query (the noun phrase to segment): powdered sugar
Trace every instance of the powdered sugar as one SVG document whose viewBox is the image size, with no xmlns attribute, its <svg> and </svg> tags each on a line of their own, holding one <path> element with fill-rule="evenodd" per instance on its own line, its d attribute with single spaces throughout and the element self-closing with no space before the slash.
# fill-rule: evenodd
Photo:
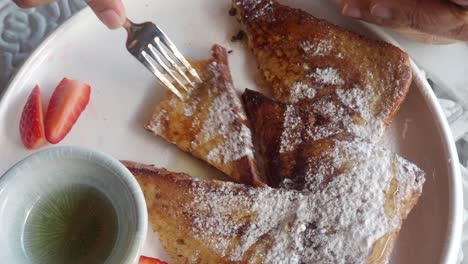
<svg viewBox="0 0 468 264">
<path fill-rule="evenodd" d="M 253 158 L 254 155 L 253 150 L 253 146 L 248 143 L 251 142 L 251 131 L 246 125 L 242 124 L 240 127 L 236 127 L 225 133 L 227 133 L 224 139 L 224 144 L 217 146 L 211 150 L 207 155 L 207 159 L 214 162 L 219 163 L 227 163 L 233 161 L 238 160 L 244 157 Z"/>
<path fill-rule="evenodd" d="M 280 153 L 288 152 L 293 150 L 302 142 L 301 137 L 301 133 L 302 121 L 300 117 L 296 113 L 295 109 L 292 105 L 288 105 L 284 115 L 283 131 L 280 140 Z"/>
<path fill-rule="evenodd" d="M 333 47 L 330 41 L 325 39 L 322 39 L 317 42 L 306 41 L 300 42 L 300 46 L 304 52 L 308 55 L 315 57 L 321 57 L 329 55 Z"/>
<path fill-rule="evenodd" d="M 301 100 L 306 99 L 313 99 L 316 95 L 316 90 L 312 87 L 302 82 L 297 82 L 292 86 L 292 90 L 290 96 L 290 100 L 292 103 L 296 103 Z"/>
<path fill-rule="evenodd" d="M 156 116 L 156 117 L 151 120 L 152 121 L 148 123 L 147 128 L 155 133 L 159 134 L 163 133 L 164 129 L 165 129 L 164 122 L 166 122 L 170 119 L 166 110 L 162 109 Z"/>
<path fill-rule="evenodd" d="M 333 122 L 329 122 L 327 123 L 322 125 L 318 125 L 306 127 L 306 135 L 309 140 L 317 140 L 341 133 L 346 130 L 344 129 L 341 123 Z"/>
<path fill-rule="evenodd" d="M 299 210 L 295 225 L 303 225 L 303 219 L 312 220 L 314 227 L 306 230 L 304 236 L 312 242 L 311 247 L 318 249 L 303 262 L 308 263 L 366 263 L 376 241 L 384 237 L 387 232 L 397 229 L 401 225 L 399 212 L 405 217 L 407 212 L 401 210 L 400 205 L 410 198 L 413 192 L 421 192 L 424 179 L 424 173 L 414 165 L 382 148 L 372 145 L 361 139 L 355 139 L 350 141 L 335 140 L 333 149 L 321 156 L 319 160 L 311 161 L 315 168 L 314 174 L 306 174 L 304 189 L 308 189 L 323 183 L 323 179 L 328 179 L 331 175 L 335 175 L 329 183 L 320 191 L 315 191 L 309 205 L 304 206 L 309 210 Z M 393 205 L 394 210 L 389 213 L 386 209 L 389 203 Z M 396 190 L 391 190 L 392 180 L 397 182 Z M 393 197 L 389 197 L 389 192 L 393 192 Z M 305 239 L 295 237 L 291 236 L 291 239 Z"/>
<path fill-rule="evenodd" d="M 209 107 L 207 116 L 203 123 L 200 131 L 192 143 L 192 149 L 200 145 L 206 144 L 210 141 L 214 140 L 218 137 L 222 138 L 221 142 L 208 152 L 207 159 L 212 162 L 219 163 L 228 163 L 239 159 L 243 157 L 253 158 L 253 148 L 252 137 L 250 129 L 245 125 L 247 121 L 245 114 L 241 112 L 241 107 L 240 102 L 235 93 L 233 87 L 228 87 L 220 91 L 218 87 L 213 87 L 211 92 L 220 93 L 214 99 Z M 216 78 L 219 78 L 217 70 L 216 63 L 210 66 Z"/>
<path fill-rule="evenodd" d="M 315 72 L 310 74 L 309 73 L 309 77 L 314 79 L 318 83 L 329 85 L 342 85 L 345 83 L 343 79 L 340 76 L 337 70 L 333 68 L 329 67 L 327 68 L 316 68 Z"/>
<path fill-rule="evenodd" d="M 217 188 L 208 187 L 201 181 L 195 182 L 191 190 L 194 200 L 183 209 L 194 220 L 193 234 L 219 254 L 233 261 L 244 261 L 255 264 L 258 256 L 262 263 L 366 263 L 377 241 L 401 225 L 400 217 L 405 217 L 407 212 L 399 207 L 415 192 L 421 192 L 424 180 L 423 173 L 416 167 L 405 160 L 379 147 L 374 146 L 360 139 L 348 141 L 335 140 L 335 147 L 322 155 L 319 162 L 309 161 L 311 166 L 304 175 L 308 186 L 300 192 L 292 190 L 264 188 L 255 189 L 228 183 L 220 183 Z M 394 211 L 387 211 L 388 203 L 393 204 Z M 398 184 L 395 190 L 390 189 L 394 181 Z M 252 259 L 246 259 L 247 250 Z M 260 245 L 270 245 L 265 248 Z"/>
<path fill-rule="evenodd" d="M 349 123 L 345 123 L 343 127 L 349 127 L 349 131 L 361 137 L 369 139 L 374 142 L 381 138 L 385 128 L 385 125 L 381 117 L 375 112 L 374 107 L 376 95 L 371 87 L 368 87 L 364 90 L 358 87 L 355 87 L 351 89 L 337 89 L 336 92 L 338 98 L 343 104 L 343 105 L 356 112 L 363 123 L 359 123 L 354 119 Z"/>
<path fill-rule="evenodd" d="M 263 18 L 268 13 L 272 10 L 273 1 L 261 0 L 240 0 L 242 1 L 237 1 L 236 0 L 235 5 L 242 8 L 242 9 L 245 13 L 243 15 L 245 19 L 252 19 Z"/>
<path fill-rule="evenodd" d="M 192 231 L 196 237 L 216 250 L 217 253 L 234 261 L 238 261 L 242 260 L 246 251 L 264 235 L 278 226 L 289 213 L 289 209 L 303 196 L 296 192 L 276 190 L 269 188 L 250 189 L 246 188 L 242 188 L 237 185 L 230 183 L 223 183 L 219 185 L 219 188 L 213 189 L 201 182 L 194 182 L 190 192 L 193 196 L 193 201 L 185 206 L 185 211 L 193 217 L 193 227 Z M 231 243 L 239 235 L 241 240 L 234 244 Z"/>
<path fill-rule="evenodd" d="M 413 192 L 421 192 L 424 179 L 423 172 L 409 162 L 382 148 L 372 145 L 361 139 L 356 139 L 351 141 L 335 141 L 335 146 L 331 151 L 320 157 L 320 161 L 314 162 L 314 174 L 306 173 L 305 186 L 306 190 L 311 190 L 310 187 L 314 187 L 313 198 L 304 201 L 297 211 L 297 216 L 291 228 L 293 230 L 301 230 L 303 225 L 313 223 L 313 227 L 305 230 L 302 237 L 291 233 L 287 242 L 292 240 L 296 243 L 303 244 L 309 241 L 309 247 L 317 249 L 303 252 L 299 251 L 302 263 L 366 263 L 376 241 L 383 237 L 388 232 L 396 229 L 401 225 L 399 211 L 404 215 L 408 212 L 401 212 L 400 205 L 409 198 Z M 298 253 L 286 251 L 280 257 L 277 251 L 266 263 L 289 263 L 281 261 L 290 258 L 295 259 Z M 387 199 L 393 179 L 398 183 L 397 188 L 391 200 Z M 395 208 L 391 214 L 387 213 L 385 209 L 388 203 L 392 203 Z M 335 175 L 330 182 L 325 184 L 325 188 L 317 187 L 324 184 L 324 179 L 329 179 L 330 175 Z M 286 246 L 283 237 L 274 248 L 278 249 L 282 246 Z M 337 176 L 335 171 L 340 171 Z"/>
<path fill-rule="evenodd" d="M 366 120 L 368 120 L 374 117 L 373 104 L 373 99 L 375 98 L 375 94 L 370 86 L 365 90 L 355 87 L 351 89 L 337 89 L 336 92 L 339 100 L 347 107 L 357 112 Z"/>
<path fill-rule="evenodd" d="M 193 98 L 193 100 L 190 100 L 190 102 L 186 104 L 185 103 L 184 111 L 184 115 L 187 116 L 193 116 L 198 106 L 199 101 L 198 98 Z"/>
<path fill-rule="evenodd" d="M 338 100 L 336 101 L 324 98 L 313 103 L 313 108 L 314 114 L 324 117 L 328 122 L 322 125 L 308 128 L 307 132 L 311 139 L 320 139 L 343 131 L 350 132 L 360 137 L 368 139 L 374 142 L 378 141 L 383 134 L 385 127 L 381 114 L 376 114 L 374 108 L 376 95 L 370 87 L 364 90 L 357 87 L 350 89 L 336 89 L 335 93 Z"/>
</svg>

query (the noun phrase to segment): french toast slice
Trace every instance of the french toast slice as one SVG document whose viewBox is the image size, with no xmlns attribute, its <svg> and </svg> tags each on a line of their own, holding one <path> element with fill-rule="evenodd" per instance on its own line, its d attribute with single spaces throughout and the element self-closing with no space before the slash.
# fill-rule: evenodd
<svg viewBox="0 0 468 264">
<path fill-rule="evenodd" d="M 342 130 L 376 142 L 383 133 L 385 127 L 393 120 L 409 89 L 412 79 L 409 56 L 398 48 L 385 42 L 371 39 L 332 24 L 324 20 L 318 19 L 304 11 L 283 5 L 274 0 L 232 0 L 233 9 L 246 34 L 249 46 L 256 58 L 263 81 L 270 89 L 274 99 L 286 103 L 293 103 L 308 111 L 312 111 L 319 122 L 335 122 Z"/>
<path fill-rule="evenodd" d="M 385 215 L 399 219 L 393 231 L 382 237 L 374 244 L 374 248 L 367 263 L 387 263 L 403 221 L 417 202 L 422 192 L 422 186 L 425 180 L 425 173 L 415 165 L 383 148 L 375 145 L 365 139 L 359 138 L 349 133 L 341 132 L 336 126 L 326 127 L 321 127 L 314 122 L 312 117 L 307 117 L 310 113 L 304 111 L 297 106 L 276 102 L 257 92 L 246 90 L 243 97 L 248 117 L 251 122 L 258 154 L 262 159 L 260 163 L 265 173 L 268 184 L 274 187 L 297 190 L 312 193 L 314 197 L 328 187 L 331 181 L 348 179 L 353 181 L 346 190 L 343 184 L 337 183 L 334 189 L 330 189 L 329 195 L 336 195 L 343 204 L 334 204 L 333 200 L 328 199 L 322 206 L 327 207 L 333 205 L 334 209 L 338 208 L 363 207 L 367 199 L 374 200 L 369 206 L 383 206 Z M 385 196 L 379 196 L 376 192 L 380 183 L 387 187 Z M 323 137 L 314 138 L 318 135 Z M 339 192 L 348 192 L 343 194 Z"/>
<path fill-rule="evenodd" d="M 228 182 L 200 180 L 183 173 L 176 173 L 150 166 L 127 161 L 123 161 L 124 165 L 133 173 L 140 185 L 145 195 L 150 223 L 159 236 L 162 244 L 171 257 L 174 263 L 208 263 L 212 264 L 233 263 L 264 263 L 263 256 L 257 253 L 267 252 L 271 242 L 270 231 L 289 216 L 287 208 L 296 207 L 300 194 L 296 192 L 277 190 L 266 187 L 255 188 Z"/>
<path fill-rule="evenodd" d="M 206 162 L 223 172 L 238 182 L 259 186 L 263 184 L 257 170 L 254 154 L 251 131 L 248 126 L 246 116 L 239 97 L 234 88 L 229 68 L 226 49 L 218 45 L 214 45 L 212 49 L 213 53 L 213 58 L 207 61 L 195 62 L 193 64 L 203 81 L 190 95 L 186 100 L 181 101 L 173 94 L 168 92 L 162 102 L 157 105 L 155 111 L 145 125 L 146 129 L 163 138 L 167 141 L 176 145 L 182 150 Z"/>
<path fill-rule="evenodd" d="M 421 190 L 422 179 L 418 176 L 419 172 L 414 166 L 405 170 L 396 169 L 392 172 L 379 171 L 367 179 L 353 175 L 337 174 L 326 180 L 316 182 L 318 190 L 314 193 L 264 187 L 257 188 L 227 182 L 200 180 L 186 175 L 131 162 L 123 162 L 136 177 L 145 195 L 151 225 L 158 234 L 163 245 L 172 258 L 173 263 L 322 263 L 386 263 L 392 243 L 401 225 L 402 220 L 414 204 Z"/>
</svg>

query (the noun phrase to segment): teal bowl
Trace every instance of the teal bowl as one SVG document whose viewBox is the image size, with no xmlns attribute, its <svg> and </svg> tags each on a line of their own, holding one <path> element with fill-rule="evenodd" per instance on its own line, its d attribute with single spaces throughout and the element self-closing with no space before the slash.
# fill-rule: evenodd
<svg viewBox="0 0 468 264">
<path fill-rule="evenodd" d="M 104 263 L 115 264 L 124 263 L 133 264 L 138 262 L 140 251 L 145 242 L 147 231 L 147 210 L 143 194 L 133 175 L 117 160 L 103 153 L 78 147 L 57 147 L 38 152 L 17 163 L 0 178 L 0 258 L 2 263 L 28 264 L 45 263 L 49 264 L 74 263 L 93 264 Z"/>
</svg>

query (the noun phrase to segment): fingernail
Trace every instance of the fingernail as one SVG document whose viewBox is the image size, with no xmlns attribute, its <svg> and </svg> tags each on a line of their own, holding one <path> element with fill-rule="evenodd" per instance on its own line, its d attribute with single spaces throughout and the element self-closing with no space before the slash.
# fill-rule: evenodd
<svg viewBox="0 0 468 264">
<path fill-rule="evenodd" d="M 468 0 L 449 0 L 452 2 L 456 4 L 463 5 L 468 5 Z"/>
<path fill-rule="evenodd" d="M 381 18 L 385 19 L 389 19 L 392 17 L 391 10 L 381 4 L 378 3 L 371 7 L 370 12 L 372 16 Z"/>
<path fill-rule="evenodd" d="M 362 17 L 362 13 L 360 9 L 359 8 L 350 6 L 347 2 L 343 7 L 342 12 L 343 15 L 352 17 L 356 18 L 360 18 Z"/>
<path fill-rule="evenodd" d="M 98 17 L 108 28 L 113 29 L 120 27 L 122 23 L 122 19 L 121 18 L 115 11 L 111 9 L 108 9 L 104 11 L 98 13 Z"/>
</svg>

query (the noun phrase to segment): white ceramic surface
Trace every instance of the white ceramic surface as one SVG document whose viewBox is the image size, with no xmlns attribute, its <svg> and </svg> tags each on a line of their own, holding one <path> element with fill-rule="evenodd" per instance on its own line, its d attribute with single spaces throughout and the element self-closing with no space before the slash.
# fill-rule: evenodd
<svg viewBox="0 0 468 264">
<path fill-rule="evenodd" d="M 22 147 L 17 128 L 21 109 L 29 92 L 37 82 L 41 87 L 46 100 L 63 76 L 81 79 L 91 84 L 93 88 L 91 103 L 67 138 L 62 143 L 98 148 L 119 158 L 153 164 L 177 171 L 187 172 L 195 176 L 212 178 L 221 174 L 145 131 L 141 126 L 150 115 L 155 104 L 160 100 L 164 90 L 144 68 L 125 51 L 124 44 L 127 34 L 122 30 L 111 32 L 104 28 L 88 10 L 80 13 L 51 36 L 31 57 L 12 82 L 0 104 L 0 145 L 4 151 L 0 152 L 0 173 L 30 152 Z M 457 257 L 462 224 L 462 198 L 460 176 L 457 164 L 458 160 L 448 127 L 434 96 L 414 65 L 415 80 L 410 93 L 394 123 L 390 126 L 383 141 L 387 146 L 417 164 L 427 172 L 428 176 L 421 199 L 403 226 L 391 263 L 454 263 Z M 258 88 L 254 81 L 256 69 L 252 56 L 241 43 L 231 43 L 230 38 L 240 29 L 234 18 L 228 17 L 229 1 L 211 0 L 186 1 L 180 0 L 167 1 L 159 0 L 130 0 L 125 2 L 129 17 L 136 21 L 153 20 L 161 26 L 188 57 L 203 59 L 210 55 L 210 46 L 215 42 L 233 50 L 230 60 L 234 81 L 239 93 L 245 88 Z M 368 29 L 361 24 L 341 17 L 333 4 L 327 1 L 284 0 L 283 3 L 302 8 L 317 16 L 371 36 L 385 38 L 382 34 Z M 157 239 L 157 235 L 149 231 L 144 254 L 168 260 Z"/>
<path fill-rule="evenodd" d="M 26 250 L 24 236 L 26 221 L 30 213 L 41 200 L 49 194 L 77 185 L 91 186 L 107 197 L 115 211 L 117 219 L 117 235 L 115 245 L 105 264 L 130 263 L 136 263 L 140 255 L 141 249 L 145 242 L 148 224 L 147 211 L 143 194 L 137 182 L 131 173 L 120 162 L 105 154 L 87 149 L 75 147 L 57 147 L 38 152 L 17 163 L 0 178 L 0 224 L 2 232 L 0 232 L 0 258 L 2 263 L 30 264 L 37 263 L 35 259 L 31 259 Z"/>
</svg>

